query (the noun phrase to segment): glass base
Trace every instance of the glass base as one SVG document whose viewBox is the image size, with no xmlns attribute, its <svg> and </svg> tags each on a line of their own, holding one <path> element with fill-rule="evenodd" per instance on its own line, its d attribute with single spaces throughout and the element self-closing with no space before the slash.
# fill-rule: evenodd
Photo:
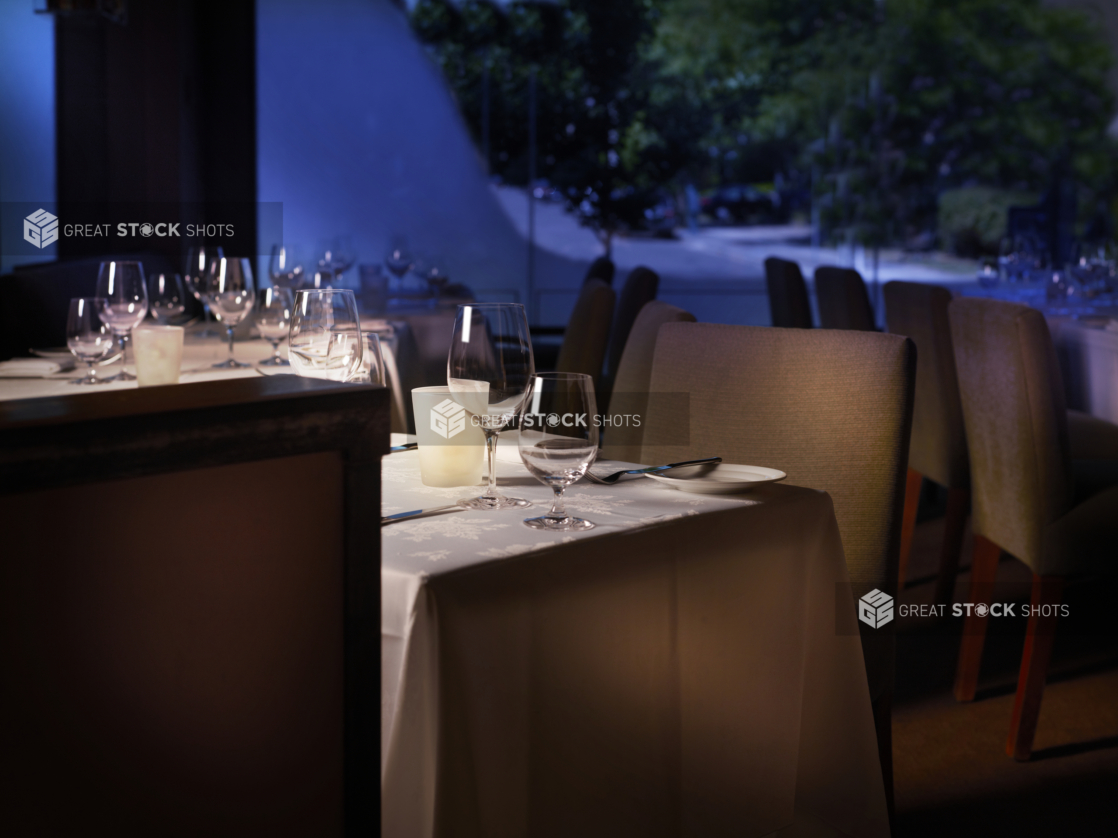
<svg viewBox="0 0 1118 838">
<path fill-rule="evenodd" d="M 109 383 L 110 379 L 102 378 L 92 378 L 88 376 L 83 376 L 83 377 L 71 380 L 69 383 L 75 385 L 100 385 Z"/>
<path fill-rule="evenodd" d="M 480 496 L 481 497 L 460 499 L 457 504 L 465 508 L 479 510 L 491 510 L 511 508 L 524 508 L 532 506 L 531 502 L 524 499 L 512 498 L 500 496 L 495 498 Z"/>
<path fill-rule="evenodd" d="M 111 376 L 101 379 L 101 381 L 109 382 L 132 381 L 136 381 L 136 376 L 125 370 Z"/>
<path fill-rule="evenodd" d="M 582 531 L 594 528 L 595 524 L 584 519 L 570 517 L 556 518 L 542 516 L 537 518 L 525 519 L 524 524 L 530 528 L 551 531 Z"/>
<path fill-rule="evenodd" d="M 259 362 L 258 366 L 273 366 L 277 367 L 284 366 L 290 366 L 290 362 L 280 357 L 272 356 L 265 360 Z"/>
<path fill-rule="evenodd" d="M 216 369 L 239 369 L 251 367 L 251 364 L 238 362 L 231 358 L 230 358 L 225 361 L 213 364 L 212 367 Z"/>
</svg>

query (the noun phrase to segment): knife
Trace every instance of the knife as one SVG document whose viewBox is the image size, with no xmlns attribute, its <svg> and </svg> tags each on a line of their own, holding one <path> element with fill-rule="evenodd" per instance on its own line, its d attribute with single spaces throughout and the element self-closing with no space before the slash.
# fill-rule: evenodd
<svg viewBox="0 0 1118 838">
<path fill-rule="evenodd" d="M 390 453 L 396 453 L 414 450 L 418 447 L 418 442 L 410 442 L 397 446 L 390 447 Z"/>
<path fill-rule="evenodd" d="M 382 517 L 381 522 L 382 526 L 394 522 L 458 511 L 464 511 L 465 507 L 455 504 L 453 505 L 408 511 Z"/>
</svg>

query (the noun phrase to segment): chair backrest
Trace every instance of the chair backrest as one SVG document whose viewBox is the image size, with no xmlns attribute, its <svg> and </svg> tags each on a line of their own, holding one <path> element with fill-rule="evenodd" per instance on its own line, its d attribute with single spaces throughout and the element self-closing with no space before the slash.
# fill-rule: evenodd
<svg viewBox="0 0 1118 838">
<path fill-rule="evenodd" d="M 556 371 L 587 374 L 592 376 L 596 390 L 600 388 L 603 368 L 617 294 L 603 280 L 591 279 L 585 283 L 570 317 L 556 364 Z"/>
<path fill-rule="evenodd" d="M 631 329 L 614 381 L 609 410 L 610 422 L 604 431 L 603 458 L 640 463 L 643 426 L 649 407 L 649 391 L 656 341 L 662 325 L 675 322 L 695 322 L 696 318 L 689 312 L 661 301 L 654 300 L 643 307 Z M 622 417 L 639 417 L 640 424 Z"/>
<path fill-rule="evenodd" d="M 1042 563 L 1044 529 L 1072 507 L 1073 489 L 1065 397 L 1057 360 L 1046 321 L 1039 311 L 1019 304 L 966 297 L 950 303 L 949 313 L 971 469 L 974 532 L 991 540 L 1037 571 Z"/>
<path fill-rule="evenodd" d="M 773 326 L 787 328 L 812 328 L 812 315 L 805 281 L 797 263 L 775 257 L 768 257 L 764 263 L 767 289 Z"/>
<path fill-rule="evenodd" d="M 771 467 L 785 471 L 791 484 L 827 491 L 833 500 L 855 598 L 877 589 L 896 596 L 900 531 L 915 379 L 915 347 L 907 338 L 885 334 L 680 323 L 663 325 L 656 346 L 650 385 L 653 392 L 689 392 L 690 404 L 686 408 L 674 399 L 649 416 L 643 439 L 642 460 L 667 462 L 718 455 L 727 462 Z M 892 683 L 893 643 L 887 627 L 874 629 L 860 625 L 872 697 L 882 695 Z M 689 443 L 679 444 L 679 427 L 689 421 Z"/>
<path fill-rule="evenodd" d="M 624 284 L 619 297 L 610 340 L 606 365 L 605 384 L 611 389 L 632 328 L 639 314 L 646 304 L 656 299 L 660 278 L 655 272 L 646 267 L 640 266 L 631 271 Z"/>
<path fill-rule="evenodd" d="M 815 289 L 821 328 L 869 331 L 876 331 L 874 316 L 865 283 L 857 270 L 828 266 L 821 266 L 815 270 Z"/>
<path fill-rule="evenodd" d="M 611 259 L 607 256 L 600 256 L 591 263 L 584 278 L 584 284 L 593 279 L 598 279 L 604 282 L 608 285 L 611 285 L 615 274 L 615 266 Z"/>
<path fill-rule="evenodd" d="M 917 347 L 917 372 L 912 432 L 908 466 L 946 488 L 966 488 L 969 484 L 969 465 L 948 312 L 952 294 L 942 287 L 916 283 L 893 281 L 883 286 L 888 331 L 911 338 Z"/>
</svg>

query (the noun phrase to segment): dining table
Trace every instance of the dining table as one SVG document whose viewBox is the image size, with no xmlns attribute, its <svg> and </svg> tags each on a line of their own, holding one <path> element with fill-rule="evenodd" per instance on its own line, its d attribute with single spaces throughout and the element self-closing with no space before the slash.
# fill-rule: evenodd
<svg viewBox="0 0 1118 838">
<path fill-rule="evenodd" d="M 498 445 L 497 474 L 501 492 L 532 501 L 533 509 L 467 510 L 386 524 L 382 529 L 382 834 L 394 838 L 533 836 L 888 836 L 888 816 L 857 618 L 831 497 L 823 492 L 774 482 L 740 495 L 692 494 L 635 475 L 608 486 L 579 481 L 565 492 L 567 510 L 595 523 L 593 530 L 567 533 L 533 530 L 521 522 L 548 503 L 552 493 L 521 464 L 512 431 Z M 423 485 L 416 450 L 390 454 L 382 462 L 382 515 L 448 505 L 481 491 L 480 487 L 439 488 Z M 599 461 L 591 467 L 596 474 L 617 471 L 633 464 Z"/>
</svg>

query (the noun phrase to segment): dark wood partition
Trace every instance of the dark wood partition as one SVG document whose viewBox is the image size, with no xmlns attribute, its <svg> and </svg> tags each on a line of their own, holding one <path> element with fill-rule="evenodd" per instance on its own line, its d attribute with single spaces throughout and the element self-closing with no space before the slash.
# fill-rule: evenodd
<svg viewBox="0 0 1118 838">
<path fill-rule="evenodd" d="M 0 403 L 0 835 L 370 835 L 378 828 L 380 736 L 380 458 L 388 449 L 389 395 L 383 388 L 277 376 Z"/>
</svg>

